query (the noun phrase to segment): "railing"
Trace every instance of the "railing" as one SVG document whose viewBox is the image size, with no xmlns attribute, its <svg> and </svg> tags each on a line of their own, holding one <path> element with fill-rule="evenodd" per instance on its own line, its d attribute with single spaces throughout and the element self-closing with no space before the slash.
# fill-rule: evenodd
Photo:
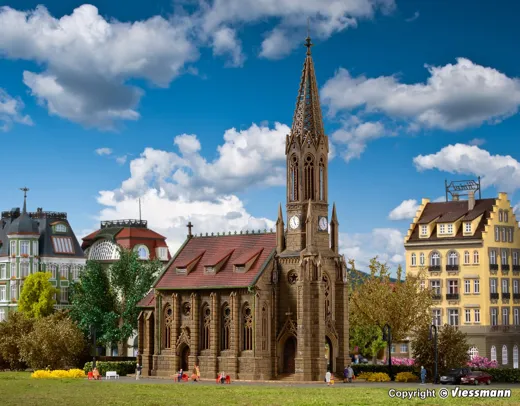
<svg viewBox="0 0 520 406">
<path fill-rule="evenodd" d="M 499 266 L 498 264 L 489 264 L 489 269 L 492 270 L 498 270 Z"/>
<path fill-rule="evenodd" d="M 490 299 L 492 300 L 499 299 L 499 293 L 490 293 Z"/>
<path fill-rule="evenodd" d="M 441 269 L 440 265 L 430 265 L 428 268 L 429 271 L 440 271 Z"/>
<path fill-rule="evenodd" d="M 122 227 L 143 228 L 147 228 L 147 220 L 125 219 L 121 220 L 119 220 L 101 221 L 101 229 L 105 228 L 118 227 Z"/>
<path fill-rule="evenodd" d="M 433 294 L 432 297 L 433 300 L 442 300 L 442 295 L 440 294 Z"/>
<path fill-rule="evenodd" d="M 520 265 L 512 265 L 512 270 L 515 271 L 520 271 Z"/>
<path fill-rule="evenodd" d="M 447 294 L 446 295 L 446 299 L 449 300 L 459 300 L 459 294 L 457 293 L 449 293 Z"/>
<path fill-rule="evenodd" d="M 508 264 L 502 264 L 501 266 L 501 270 L 504 271 L 509 271 L 510 269 L 510 265 Z"/>
<path fill-rule="evenodd" d="M 511 294 L 508 292 L 504 293 L 502 293 L 502 299 L 510 299 Z"/>
<path fill-rule="evenodd" d="M 520 293 L 513 293 L 513 299 L 520 299 Z"/>
<path fill-rule="evenodd" d="M 459 269 L 459 265 L 457 264 L 452 264 L 450 265 L 446 265 L 446 271 L 458 271 Z"/>
</svg>

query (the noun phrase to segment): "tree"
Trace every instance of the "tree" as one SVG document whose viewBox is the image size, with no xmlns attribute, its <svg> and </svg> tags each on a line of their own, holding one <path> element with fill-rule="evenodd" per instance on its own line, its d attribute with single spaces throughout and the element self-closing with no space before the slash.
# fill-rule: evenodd
<svg viewBox="0 0 520 406">
<path fill-rule="evenodd" d="M 119 317 L 116 311 L 116 303 L 107 272 L 99 262 L 93 261 L 88 261 L 83 271 L 80 275 L 79 281 L 72 284 L 71 289 L 71 306 L 70 317 L 79 324 L 78 326 L 86 336 L 91 333 L 91 328 L 95 328 L 97 341 L 103 344 L 107 344 L 113 341 L 119 341 L 119 336 L 118 321 Z"/>
<path fill-rule="evenodd" d="M 0 323 L 0 356 L 9 366 L 11 370 L 24 370 L 27 366 L 20 353 L 20 343 L 24 337 L 30 333 L 33 329 L 34 319 L 30 319 L 20 312 L 10 312 L 7 320 Z"/>
<path fill-rule="evenodd" d="M 398 341 L 403 339 L 414 330 L 429 324 L 431 319 L 430 310 L 432 302 L 431 291 L 421 289 L 422 271 L 416 276 L 407 274 L 406 281 L 402 279 L 403 269 L 398 266 L 396 280 L 392 281 L 390 277 L 390 268 L 385 264 L 378 261 L 377 257 L 372 259 L 369 266 L 370 270 L 370 275 L 364 279 L 362 283 L 354 288 L 350 297 L 350 306 L 351 314 L 355 314 L 354 320 L 361 326 L 375 326 L 381 330 L 387 323 L 391 328 L 393 341 Z M 354 260 L 349 261 L 352 275 L 360 272 L 355 269 Z"/>
<path fill-rule="evenodd" d="M 36 272 L 36 273 L 29 275 L 24 282 L 20 297 L 18 310 L 30 318 L 37 318 L 45 317 L 53 313 L 56 302 L 54 298 L 58 291 L 50 282 L 51 274 L 50 272 Z"/>
<path fill-rule="evenodd" d="M 146 294 L 150 289 L 154 281 L 162 268 L 162 264 L 159 260 L 149 261 L 144 261 L 139 259 L 135 251 L 120 248 L 120 259 L 111 266 L 109 272 L 111 285 L 116 299 L 116 310 L 120 318 L 119 323 L 119 340 L 125 347 L 128 338 L 132 336 L 137 329 L 139 310 L 136 305 Z"/>
<path fill-rule="evenodd" d="M 439 328 L 438 333 L 438 373 L 441 374 L 452 368 L 458 368 L 466 366 L 469 359 L 468 351 L 470 347 L 467 341 L 467 335 L 453 326 L 445 325 Z M 421 365 L 426 368 L 429 376 L 433 377 L 435 353 L 434 352 L 434 341 L 429 339 L 429 326 L 425 326 L 420 329 L 415 331 L 411 340 L 413 355 L 417 365 Z"/>
<path fill-rule="evenodd" d="M 30 367 L 36 369 L 40 369 L 48 367 L 52 369 L 61 369 L 69 367 L 77 366 L 77 360 L 81 355 L 86 344 L 84 336 L 82 332 L 76 324 L 63 311 L 35 321 L 33 330 L 29 333 L 23 336 L 20 342 L 20 354 Z"/>
<path fill-rule="evenodd" d="M 351 324 L 349 331 L 349 339 L 351 351 L 354 352 L 355 347 L 358 347 L 358 352 L 366 357 L 375 358 L 380 350 L 384 349 L 386 345 L 382 338 L 382 332 L 380 328 L 374 325 L 365 325 Z"/>
</svg>

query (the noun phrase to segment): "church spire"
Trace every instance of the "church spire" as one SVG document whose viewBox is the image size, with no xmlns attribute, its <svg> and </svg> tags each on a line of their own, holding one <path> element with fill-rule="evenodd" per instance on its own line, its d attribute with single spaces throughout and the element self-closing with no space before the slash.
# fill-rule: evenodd
<svg viewBox="0 0 520 406">
<path fill-rule="evenodd" d="M 276 231 L 277 247 L 277 251 L 279 255 L 285 248 L 285 243 L 284 245 L 285 240 L 284 225 L 283 219 L 282 208 L 281 204 L 279 205 L 278 218 L 276 224 Z"/>
<path fill-rule="evenodd" d="M 24 192 L 24 201 L 22 213 L 27 213 L 26 206 L 27 191 L 28 193 L 29 189 L 26 187 L 22 188 L 19 189 Z"/>
<path fill-rule="evenodd" d="M 319 94 L 311 51 L 312 44 L 310 36 L 308 36 L 304 45 L 307 49 L 295 110 L 293 120 L 290 139 L 287 146 L 288 148 L 295 139 L 301 146 L 304 142 L 317 144 L 324 138 L 324 130 L 319 99 Z"/>
<path fill-rule="evenodd" d="M 339 223 L 337 218 L 335 202 L 333 205 L 332 213 L 332 217 L 330 225 L 331 239 L 331 249 L 334 253 L 338 254 L 339 250 Z"/>
</svg>

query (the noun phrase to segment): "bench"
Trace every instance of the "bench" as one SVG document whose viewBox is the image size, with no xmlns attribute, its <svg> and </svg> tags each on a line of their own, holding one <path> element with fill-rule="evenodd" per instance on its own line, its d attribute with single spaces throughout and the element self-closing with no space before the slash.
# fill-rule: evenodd
<svg viewBox="0 0 520 406">
<path fill-rule="evenodd" d="M 119 376 L 116 371 L 107 371 L 106 374 L 106 379 L 109 379 L 113 377 L 113 378 L 118 379 L 119 379 Z"/>
</svg>

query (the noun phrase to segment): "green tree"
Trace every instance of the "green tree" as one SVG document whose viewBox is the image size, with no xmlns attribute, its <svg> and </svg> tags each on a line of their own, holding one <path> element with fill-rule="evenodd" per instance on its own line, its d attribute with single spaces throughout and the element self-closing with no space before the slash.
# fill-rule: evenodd
<svg viewBox="0 0 520 406">
<path fill-rule="evenodd" d="M 49 367 L 52 369 L 60 369 L 77 366 L 77 362 L 83 351 L 86 344 L 84 335 L 75 322 L 70 319 L 65 312 L 61 311 L 47 317 L 36 320 L 32 331 L 22 337 L 20 341 L 20 355 L 27 363 L 31 368 L 38 369 Z"/>
<path fill-rule="evenodd" d="M 356 347 L 358 348 L 358 352 L 366 357 L 375 358 L 380 351 L 386 347 L 386 344 L 382 336 L 382 330 L 378 327 L 374 325 L 364 325 L 351 324 L 349 331 L 349 339 L 351 351 L 354 352 Z"/>
<path fill-rule="evenodd" d="M 372 259 L 369 266 L 370 272 L 368 277 L 358 278 L 364 280 L 353 288 L 350 297 L 350 314 L 354 314 L 354 326 L 375 326 L 381 330 L 385 324 L 390 325 L 394 342 L 404 339 L 409 333 L 430 323 L 431 318 L 430 309 L 432 302 L 431 291 L 421 289 L 422 271 L 417 276 L 407 275 L 406 279 L 402 280 L 403 272 L 399 265 L 395 282 L 391 280 L 390 269 L 387 264 L 379 262 L 376 257 Z M 357 273 L 354 261 L 349 261 L 351 272 L 351 277 Z"/>
<path fill-rule="evenodd" d="M 71 304 L 70 317 L 79 324 L 78 326 L 86 336 L 90 334 L 91 328 L 95 328 L 97 341 L 103 344 L 107 344 L 113 341 L 119 341 L 119 336 L 118 321 L 119 317 L 116 311 L 116 303 L 113 292 L 110 286 L 108 274 L 104 267 L 98 262 L 89 260 L 80 275 L 79 281 L 72 284 L 71 289 Z"/>
<path fill-rule="evenodd" d="M 109 272 L 111 285 L 116 299 L 116 310 L 120 318 L 119 323 L 119 341 L 123 343 L 123 349 L 126 344 L 128 338 L 132 336 L 137 328 L 137 322 L 139 311 L 137 304 L 146 294 L 150 289 L 154 281 L 162 268 L 162 264 L 159 260 L 147 261 L 140 260 L 136 252 L 131 250 L 120 248 L 120 258 L 110 267 Z"/>
<path fill-rule="evenodd" d="M 24 370 L 27 366 L 20 353 L 20 344 L 23 338 L 33 330 L 34 320 L 26 317 L 25 315 L 20 312 L 10 312 L 7 320 L 0 322 L 0 356 L 9 366 L 10 370 Z"/>
<path fill-rule="evenodd" d="M 468 353 L 470 346 L 467 341 L 467 335 L 453 326 L 445 325 L 439 328 L 438 333 L 438 371 L 439 375 L 450 369 L 466 366 L 469 359 Z M 411 339 L 412 352 L 417 364 L 425 367 L 429 377 L 433 378 L 434 368 L 434 341 L 429 339 L 429 326 L 425 326 L 420 329 L 415 331 Z"/>
<path fill-rule="evenodd" d="M 58 291 L 50 282 L 51 274 L 50 272 L 37 272 L 30 275 L 25 279 L 20 296 L 18 310 L 30 318 L 38 318 L 45 317 L 53 313 L 56 302 L 54 298 Z"/>
</svg>

